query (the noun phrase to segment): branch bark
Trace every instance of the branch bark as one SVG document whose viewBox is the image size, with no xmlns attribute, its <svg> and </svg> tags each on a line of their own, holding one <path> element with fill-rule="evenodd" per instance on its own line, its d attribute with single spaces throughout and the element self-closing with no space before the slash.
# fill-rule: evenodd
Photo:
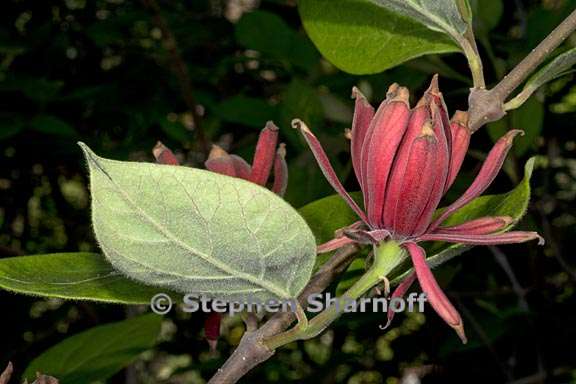
<svg viewBox="0 0 576 384">
<path fill-rule="evenodd" d="M 272 357 L 275 352 L 266 347 L 263 340 L 286 330 L 295 319 L 293 312 L 279 312 L 273 316 L 254 332 L 246 332 L 242 338 L 239 345 L 223 366 L 217 371 L 208 384 L 231 384 L 235 383 L 253 368 Z M 358 249 L 355 245 L 350 245 L 340 249 L 325 263 L 321 267 L 304 289 L 298 299 L 301 305 L 306 305 L 308 296 L 323 292 L 338 275 L 345 271 L 353 260 Z"/>
<path fill-rule="evenodd" d="M 167 50 L 171 64 L 172 70 L 174 74 L 178 79 L 182 96 L 187 107 L 192 117 L 196 137 L 203 153 L 206 157 L 210 150 L 210 145 L 203 130 L 201 123 L 201 117 L 198 112 L 197 107 L 198 105 L 194 96 L 191 79 L 186 65 L 182 57 L 175 37 L 163 16 L 159 5 L 156 0 L 142 0 L 143 5 L 152 12 L 154 24 L 159 28 L 162 33 L 162 40 L 164 48 Z"/>
<path fill-rule="evenodd" d="M 469 99 L 470 129 L 475 131 L 485 124 L 494 121 L 501 119 L 506 113 L 504 107 L 505 101 L 514 90 L 525 81 L 528 76 L 545 60 L 547 56 L 565 40 L 570 34 L 576 30 L 576 10 L 575 10 L 559 25 L 507 75 L 491 90 L 477 89 L 473 89 L 470 94 Z"/>
</svg>

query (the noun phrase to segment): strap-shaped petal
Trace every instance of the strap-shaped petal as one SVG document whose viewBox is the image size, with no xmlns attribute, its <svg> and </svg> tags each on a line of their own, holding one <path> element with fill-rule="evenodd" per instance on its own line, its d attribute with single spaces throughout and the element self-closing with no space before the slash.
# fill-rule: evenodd
<svg viewBox="0 0 576 384">
<path fill-rule="evenodd" d="M 456 332 L 464 344 L 468 341 L 465 335 L 462 320 L 458 312 L 451 303 L 439 286 L 430 269 L 426 261 L 425 253 L 423 249 L 415 243 L 410 242 L 403 245 L 408 251 L 410 255 L 420 284 L 424 293 L 426 293 L 428 301 L 441 318 L 456 331 Z"/>
<path fill-rule="evenodd" d="M 292 126 L 301 132 L 314 155 L 326 179 L 337 192 L 342 197 L 361 219 L 363 221 L 367 224 L 367 219 L 365 214 L 347 192 L 339 180 L 326 154 L 317 138 L 310 130 L 305 123 L 298 119 L 294 119 L 292 122 Z"/>
<path fill-rule="evenodd" d="M 439 234 L 468 235 L 483 235 L 493 233 L 504 229 L 513 223 L 513 218 L 508 216 L 498 216 L 494 217 L 484 217 L 472 220 L 458 225 L 447 227 L 440 227 L 432 233 Z"/>
<path fill-rule="evenodd" d="M 346 236 L 337 237 L 322 244 L 317 246 L 317 253 L 320 254 L 330 252 L 340 248 L 346 245 L 356 243 L 356 241 Z"/>
<path fill-rule="evenodd" d="M 511 130 L 497 141 L 489 153 L 474 181 L 461 197 L 445 209 L 442 213 L 430 226 L 428 230 L 433 230 L 438 227 L 441 223 L 453 213 L 483 193 L 492 182 L 499 172 L 503 164 L 507 154 L 512 145 L 514 138 L 519 134 L 523 134 L 522 130 Z"/>
<path fill-rule="evenodd" d="M 407 292 L 416 280 L 416 274 L 413 272 L 403 279 L 393 292 L 389 299 L 389 303 L 396 298 L 403 298 Z M 380 326 L 381 329 L 385 329 L 389 327 L 395 315 L 395 311 L 393 311 L 388 308 L 387 315 L 387 322 L 385 326 Z"/>
<path fill-rule="evenodd" d="M 460 234 L 438 233 L 432 233 L 423 235 L 417 240 L 422 241 L 441 241 L 453 243 L 457 243 L 475 245 L 494 245 L 520 243 L 538 239 L 538 245 L 543 245 L 545 242 L 543 238 L 536 232 L 526 231 L 512 231 L 507 233 L 497 234 L 487 234 L 482 235 L 472 234 Z"/>
</svg>

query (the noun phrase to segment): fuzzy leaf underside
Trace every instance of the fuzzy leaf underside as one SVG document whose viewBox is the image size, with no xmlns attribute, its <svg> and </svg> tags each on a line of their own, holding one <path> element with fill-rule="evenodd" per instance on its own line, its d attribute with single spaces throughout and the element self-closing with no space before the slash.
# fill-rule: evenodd
<svg viewBox="0 0 576 384">
<path fill-rule="evenodd" d="M 92 199 L 92 219 L 95 233 L 101 248 L 114 267 L 130 277 L 147 284 L 229 301 L 262 300 L 296 297 L 309 280 L 316 255 L 314 236 L 300 215 L 284 201 L 268 190 L 246 181 L 202 170 L 176 166 L 108 160 L 98 157 L 85 145 L 80 143 L 89 164 Z"/>
</svg>

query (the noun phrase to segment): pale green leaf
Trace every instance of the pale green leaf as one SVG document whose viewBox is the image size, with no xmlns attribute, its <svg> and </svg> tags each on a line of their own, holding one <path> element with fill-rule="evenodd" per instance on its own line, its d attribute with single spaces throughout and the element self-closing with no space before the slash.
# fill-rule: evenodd
<svg viewBox="0 0 576 384">
<path fill-rule="evenodd" d="M 153 296 L 159 292 L 158 288 L 149 287 L 131 280 L 125 277 L 111 266 L 102 255 L 91 253 L 66 253 L 26 256 L 22 256 L 0 259 L 0 287 L 7 290 L 24 294 L 78 300 L 87 300 L 111 303 L 134 304 L 148 304 Z"/>
<path fill-rule="evenodd" d="M 445 33 L 454 37 L 461 35 L 467 30 L 467 24 L 463 19 L 454 0 L 371 0 L 373 3 L 414 20 L 418 21 L 432 30 Z"/>
<path fill-rule="evenodd" d="M 527 99 L 539 88 L 545 84 L 560 77 L 572 72 L 572 68 L 576 63 L 576 48 L 573 48 L 557 56 L 547 64 L 541 68 L 533 75 L 528 80 L 519 94 L 504 105 L 506 110 L 516 109 L 526 102 Z"/>
<path fill-rule="evenodd" d="M 576 48 L 573 48 L 559 55 L 535 73 L 526 83 L 525 88 L 536 89 L 548 82 L 553 80 L 561 76 L 571 69 L 576 63 Z"/>
<path fill-rule="evenodd" d="M 419 22 L 400 15 L 388 9 L 365 0 L 340 0 L 336 7 L 333 0 L 300 0 L 298 4 L 299 12 L 308 35 L 323 55 L 338 68 L 353 74 L 367 74 L 380 72 L 422 55 L 459 51 L 457 45 L 445 34 L 431 30 Z"/>
<path fill-rule="evenodd" d="M 143 316 L 119 322 L 96 327 L 68 338 L 52 347 L 30 363 L 24 374 L 24 378 L 34 380 L 37 372 L 58 378 L 60 384 L 83 384 L 106 380 L 133 361 L 143 352 L 153 347 L 159 334 L 162 317 L 153 314 Z"/>
<path fill-rule="evenodd" d="M 161 286 L 186 293 L 194 293 L 230 301 L 261 300 L 296 297 L 309 280 L 316 255 L 314 236 L 302 217 L 281 198 L 264 188 L 246 181 L 198 169 L 147 163 L 121 162 L 98 157 L 84 144 L 80 143 L 89 163 L 92 200 L 92 215 L 94 230 L 100 246 L 111 263 L 128 276 L 149 285 Z"/>
</svg>

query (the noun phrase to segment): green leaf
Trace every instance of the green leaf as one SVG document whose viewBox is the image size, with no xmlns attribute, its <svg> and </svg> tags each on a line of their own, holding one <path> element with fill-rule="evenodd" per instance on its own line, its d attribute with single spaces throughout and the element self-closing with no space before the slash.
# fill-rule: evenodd
<svg viewBox="0 0 576 384">
<path fill-rule="evenodd" d="M 543 103 L 536 98 L 530 98 L 517 109 L 509 111 L 505 118 L 487 125 L 487 130 L 494 143 L 507 132 L 511 128 L 524 130 L 525 134 L 522 138 L 515 143 L 513 150 L 516 155 L 520 156 L 524 155 L 527 151 L 536 147 L 537 140 L 543 130 L 545 109 Z"/>
<path fill-rule="evenodd" d="M 236 26 L 235 35 L 238 42 L 248 48 L 256 50 L 275 59 L 281 60 L 292 63 L 306 70 L 310 70 L 318 63 L 318 55 L 316 51 L 309 41 L 292 30 L 284 20 L 274 13 L 259 10 L 254 12 L 245 13 Z M 270 36 L 274 36 L 271 40 Z"/>
<path fill-rule="evenodd" d="M 37 372 L 52 376 L 58 379 L 61 384 L 83 384 L 106 380 L 133 361 L 143 352 L 153 347 L 159 334 L 162 317 L 152 314 L 119 322 L 96 327 L 71 337 L 52 347 L 37 358 L 27 367 L 23 377 L 33 381 Z"/>
<path fill-rule="evenodd" d="M 276 116 L 275 108 L 263 99 L 252 98 L 241 95 L 238 95 L 223 101 L 215 108 L 215 112 L 219 117 L 228 122 L 237 123 L 260 128 L 263 128 L 268 120 L 274 120 Z"/>
<path fill-rule="evenodd" d="M 76 137 L 77 134 L 73 127 L 66 122 L 57 117 L 49 115 L 42 115 L 35 118 L 30 122 L 30 126 L 35 130 L 47 134 L 60 136 L 67 137 Z"/>
<path fill-rule="evenodd" d="M 510 192 L 503 194 L 481 196 L 475 199 L 452 215 L 445 221 L 443 225 L 448 226 L 456 225 L 470 220 L 486 216 L 510 216 L 517 222 L 525 213 L 527 209 L 530 197 L 530 180 L 533 171 L 535 158 L 530 158 L 527 162 L 524 168 L 524 177 L 516 187 Z"/>
<path fill-rule="evenodd" d="M 14 116 L 2 116 L 0 120 L 0 140 L 4 140 L 16 135 L 23 130 L 25 125 L 23 120 L 18 118 Z"/>
<path fill-rule="evenodd" d="M 514 189 L 507 193 L 503 194 L 481 196 L 475 199 L 465 206 L 460 209 L 447 219 L 443 225 L 449 226 L 463 223 L 478 218 L 486 216 L 511 216 L 514 220 L 514 224 L 505 230 L 508 230 L 517 222 L 521 219 L 527 210 L 531 192 L 529 183 L 533 171 L 535 158 L 531 158 L 527 162 L 525 166 L 523 179 Z M 473 247 L 460 244 L 451 244 L 440 242 L 436 242 L 427 248 L 428 254 L 431 255 L 427 259 L 428 264 L 433 268 L 438 266 L 468 250 Z M 411 269 L 394 278 L 393 282 L 397 283 L 413 269 Z"/>
<path fill-rule="evenodd" d="M 364 0 L 341 0 L 335 7 L 333 0 L 299 0 L 298 5 L 303 24 L 310 38 L 324 56 L 337 67 L 347 72 L 355 74 L 366 74 L 377 73 L 400 64 L 408 60 L 428 54 L 454 52 L 459 50 L 455 43 L 442 33 L 432 31 L 420 23 L 399 15 L 385 8 Z"/>
<path fill-rule="evenodd" d="M 436 0 L 432 1 L 428 0 L 370 0 L 374 3 L 380 6 L 419 22 L 432 30 L 445 33 L 454 37 L 462 35 L 467 30 L 467 24 L 463 19 L 454 0 Z"/>
<path fill-rule="evenodd" d="M 359 220 L 358 216 L 338 194 L 335 194 L 312 202 L 300 208 L 299 211 L 308 224 L 315 236 L 318 244 L 321 244 L 334 238 L 335 231 L 351 224 Z M 355 200 L 361 202 L 362 196 L 360 192 L 354 192 L 350 194 Z"/>
<path fill-rule="evenodd" d="M 473 10 L 475 30 L 478 35 L 486 35 L 499 24 L 503 14 L 504 8 L 502 0 L 471 0 L 470 2 Z"/>
<path fill-rule="evenodd" d="M 286 127 L 290 127 L 291 121 L 295 118 L 299 118 L 311 126 L 316 128 L 321 126 L 324 115 L 324 109 L 317 92 L 314 88 L 298 79 L 294 79 L 284 91 L 281 95 L 280 114 L 280 125 Z M 297 131 L 293 129 L 283 131 L 285 135 L 292 144 L 301 146 L 302 141 L 300 136 Z"/>
<path fill-rule="evenodd" d="M 570 69 L 576 64 L 576 48 L 573 48 L 559 55 L 552 60 L 535 73 L 526 83 L 520 93 L 504 105 L 505 110 L 512 110 L 518 108 L 524 104 L 536 90 L 545 84 L 560 77 L 575 71 Z"/>
<path fill-rule="evenodd" d="M 510 113 L 512 121 L 512 127 L 523 130 L 525 133 L 524 137 L 515 144 L 514 149 L 516 156 L 522 156 L 529 150 L 536 147 L 537 140 L 541 133 L 543 128 L 545 111 L 544 106 L 537 98 L 529 98 L 519 109 L 515 110 Z"/>
<path fill-rule="evenodd" d="M 147 284 L 165 287 L 186 293 L 195 293 L 231 301 L 243 301 L 249 297 L 258 300 L 296 297 L 309 280 L 316 256 L 316 246 L 312 232 L 298 213 L 277 195 L 253 183 L 203 170 L 158 164 L 114 161 L 97 157 L 84 143 L 80 143 L 89 164 L 92 199 L 92 218 L 96 236 L 106 256 L 115 267 L 130 277 Z"/>
<path fill-rule="evenodd" d="M 158 288 L 149 287 L 128 279 L 112 268 L 102 255 L 91 253 L 64 253 L 14 257 L 0 259 L 0 287 L 7 290 L 24 294 L 79 300 L 87 300 L 111 303 L 134 304 L 148 304 L 153 296 L 158 293 Z"/>
</svg>

